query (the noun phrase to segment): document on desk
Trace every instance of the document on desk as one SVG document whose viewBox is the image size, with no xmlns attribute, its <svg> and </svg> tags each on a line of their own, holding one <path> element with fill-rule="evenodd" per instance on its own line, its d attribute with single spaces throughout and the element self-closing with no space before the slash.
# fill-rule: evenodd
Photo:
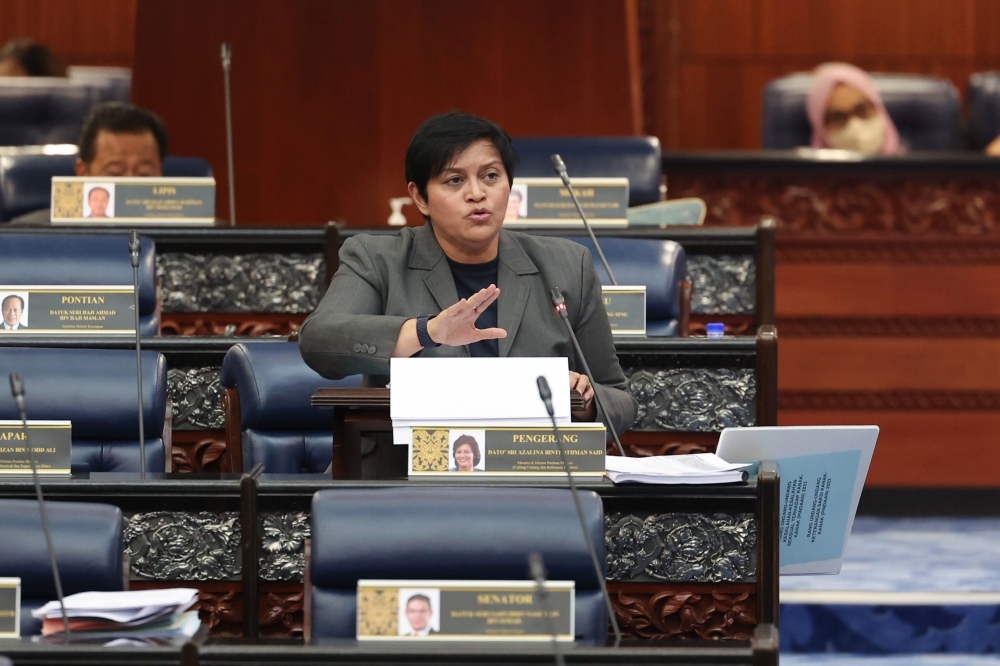
<svg viewBox="0 0 1000 666">
<path fill-rule="evenodd" d="M 741 482 L 745 480 L 747 474 L 743 470 L 750 463 L 728 463 L 712 453 L 639 457 L 606 456 L 606 475 L 615 483 L 634 483 L 672 485 L 677 484 L 709 484 Z"/>
<path fill-rule="evenodd" d="M 844 553 L 874 450 L 879 430 L 877 426 L 797 426 L 788 427 L 727 428 L 723 430 L 717 449 L 718 456 L 729 462 L 758 462 L 768 460 L 777 461 L 780 477 L 780 575 L 835 574 L 840 572 Z"/>
</svg>

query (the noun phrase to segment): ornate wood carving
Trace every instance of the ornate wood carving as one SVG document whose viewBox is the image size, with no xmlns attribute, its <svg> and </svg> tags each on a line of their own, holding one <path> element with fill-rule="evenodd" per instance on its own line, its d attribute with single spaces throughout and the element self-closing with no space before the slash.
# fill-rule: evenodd
<svg viewBox="0 0 1000 666">
<path fill-rule="evenodd" d="M 202 590 L 199 594 L 199 600 L 192 609 L 199 611 L 199 616 L 204 624 L 208 625 L 211 637 L 242 637 L 242 595 L 234 590 L 213 592 Z"/>
<path fill-rule="evenodd" d="M 899 390 L 895 391 L 779 391 L 779 407 L 783 410 L 863 410 L 886 411 L 985 411 L 1000 410 L 1000 391 L 968 391 Z"/>
<path fill-rule="evenodd" d="M 160 334 L 166 336 L 176 335 L 191 336 L 226 336 L 255 337 L 267 335 L 277 335 L 286 336 L 298 330 L 305 318 L 306 314 L 284 313 L 253 313 L 249 314 L 233 313 L 201 312 L 191 313 L 165 312 L 161 321 Z"/>
<path fill-rule="evenodd" d="M 719 431 L 726 427 L 749 426 L 755 425 L 757 378 L 752 370 L 744 368 L 658 368 L 648 367 L 625 367 L 624 372 L 628 382 L 628 390 L 639 402 L 639 412 L 631 429 L 646 431 L 709 432 Z"/>
<path fill-rule="evenodd" d="M 303 637 L 304 609 L 304 595 L 302 582 L 267 591 L 261 591 L 258 595 L 258 599 L 260 635 L 267 638 L 299 638 Z"/>
<path fill-rule="evenodd" d="M 608 588 L 622 633 L 628 638 L 661 640 L 670 639 L 723 639 L 750 640 L 756 623 L 756 593 L 752 584 L 711 585 L 703 584 L 684 584 L 652 587 L 648 585 L 608 582 Z"/>
<path fill-rule="evenodd" d="M 224 428 L 225 418 L 220 401 L 221 395 L 220 378 L 221 366 L 205 366 L 203 367 L 174 367 L 169 369 L 167 377 L 168 395 L 172 405 L 173 429 L 178 430 L 218 430 Z"/>
<path fill-rule="evenodd" d="M 173 435 L 172 456 L 173 471 L 178 472 L 198 473 L 209 472 L 231 472 L 224 433 L 219 432 L 175 431 Z"/>
<path fill-rule="evenodd" d="M 783 337 L 911 337 L 930 338 L 991 337 L 1000 336 L 1000 317 L 980 316 L 916 317 L 814 317 L 786 317 L 779 319 L 778 325 Z"/>
</svg>

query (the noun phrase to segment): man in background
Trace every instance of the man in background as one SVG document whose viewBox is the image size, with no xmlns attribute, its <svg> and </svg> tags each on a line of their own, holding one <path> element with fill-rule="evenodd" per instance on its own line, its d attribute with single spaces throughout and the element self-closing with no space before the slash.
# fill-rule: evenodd
<svg viewBox="0 0 1000 666">
<path fill-rule="evenodd" d="M 0 51 L 0 77 L 67 77 L 67 69 L 61 60 L 46 46 L 29 38 L 16 38 L 6 43 Z"/>
</svg>

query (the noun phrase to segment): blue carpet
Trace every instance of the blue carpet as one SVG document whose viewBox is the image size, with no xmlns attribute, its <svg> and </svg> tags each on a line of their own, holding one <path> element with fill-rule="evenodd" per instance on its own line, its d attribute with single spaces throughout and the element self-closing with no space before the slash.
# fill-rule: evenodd
<svg viewBox="0 0 1000 666">
<path fill-rule="evenodd" d="M 780 660 L 781 666 L 938 666 L 995 666 L 1000 663 L 1000 657 L 994 656 L 960 655 L 915 655 L 869 656 L 834 654 L 782 654 Z"/>
</svg>

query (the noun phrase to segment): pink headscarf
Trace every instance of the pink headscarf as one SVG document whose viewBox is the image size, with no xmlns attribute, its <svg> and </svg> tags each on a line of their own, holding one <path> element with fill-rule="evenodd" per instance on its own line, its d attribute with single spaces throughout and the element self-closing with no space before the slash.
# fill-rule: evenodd
<svg viewBox="0 0 1000 666">
<path fill-rule="evenodd" d="M 866 72 L 855 66 L 844 63 L 829 63 L 818 66 L 814 72 L 814 82 L 807 99 L 807 113 L 812 129 L 811 147 L 816 148 L 830 148 L 825 135 L 824 118 L 827 105 L 834 88 L 841 83 L 852 86 L 864 94 L 875 105 L 877 112 L 885 119 L 885 135 L 879 153 L 883 155 L 895 155 L 903 153 L 905 149 L 901 146 L 898 131 L 887 112 L 871 78 Z"/>
</svg>

